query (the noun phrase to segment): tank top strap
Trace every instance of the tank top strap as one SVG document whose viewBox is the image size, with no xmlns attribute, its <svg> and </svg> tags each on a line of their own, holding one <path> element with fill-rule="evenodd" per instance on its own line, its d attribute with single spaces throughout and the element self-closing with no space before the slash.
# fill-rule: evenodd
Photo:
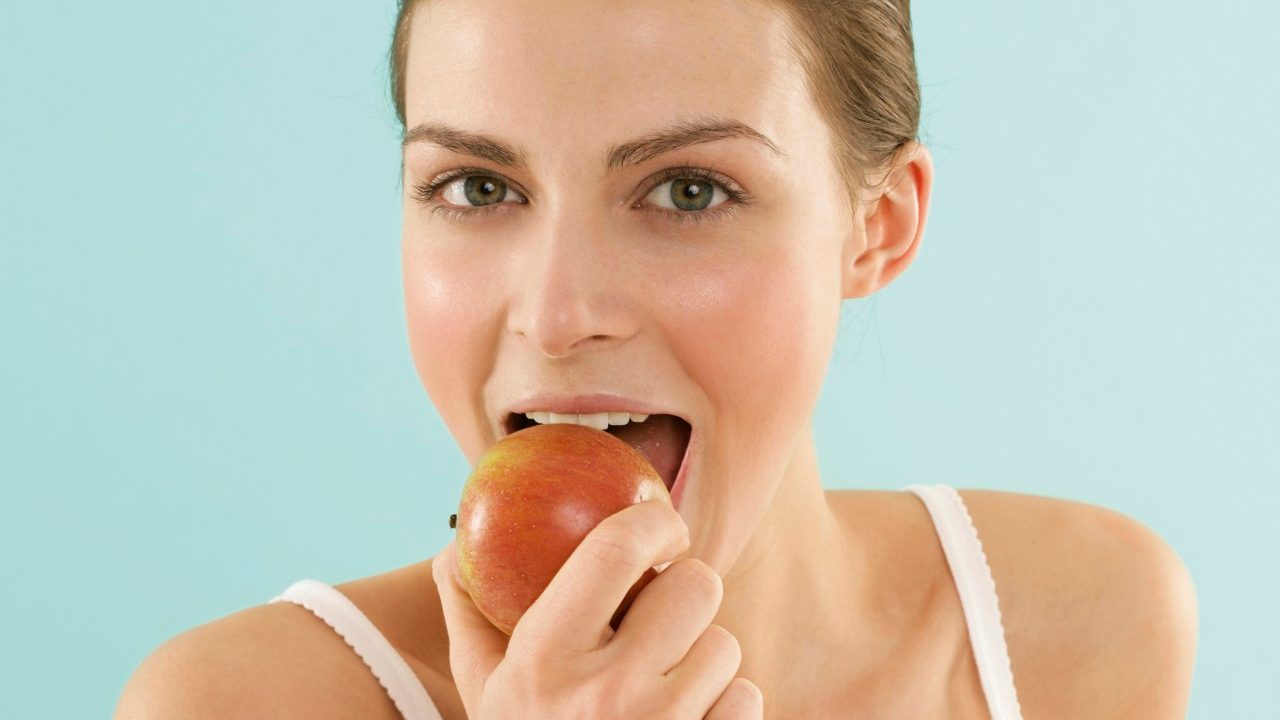
<svg viewBox="0 0 1280 720">
<path fill-rule="evenodd" d="M 993 720 L 1021 720 L 1021 711 L 1015 688 L 1003 629 L 996 588 L 981 542 L 962 498 L 954 488 L 945 484 L 924 485 L 912 484 L 903 489 L 913 493 L 924 502 L 934 524 L 959 593 L 984 694 Z"/>
<path fill-rule="evenodd" d="M 386 691 L 404 720 L 441 720 L 441 716 L 417 676 L 385 637 L 358 607 L 339 590 L 317 580 L 305 579 L 294 583 L 269 602 L 293 602 L 306 608 L 326 623 L 355 651 Z"/>
</svg>

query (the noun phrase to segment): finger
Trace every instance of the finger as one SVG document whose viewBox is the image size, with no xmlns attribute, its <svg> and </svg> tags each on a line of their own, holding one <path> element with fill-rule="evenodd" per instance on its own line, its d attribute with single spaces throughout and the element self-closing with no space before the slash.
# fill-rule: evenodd
<svg viewBox="0 0 1280 720">
<path fill-rule="evenodd" d="M 432 560 L 432 573 L 440 596 L 449 642 L 449 655 L 454 681 L 468 711 L 473 712 L 477 709 L 485 682 L 505 655 L 509 638 L 498 629 L 477 609 L 468 593 L 460 584 L 455 573 L 455 545 L 452 541 Z"/>
<path fill-rule="evenodd" d="M 696 641 L 680 664 L 670 670 L 665 676 L 670 682 L 670 695 L 681 699 L 698 716 L 706 715 L 733 679 L 741 664 L 742 654 L 738 640 L 727 629 L 712 623 Z"/>
<path fill-rule="evenodd" d="M 610 621 L 632 585 L 649 569 L 661 562 L 674 559 L 690 546 L 688 527 L 668 501 L 657 499 L 634 504 L 606 518 L 589 532 L 521 619 L 512 633 L 511 642 L 524 645 L 532 653 L 543 657 L 562 656 L 596 650 L 611 633 Z"/>
<path fill-rule="evenodd" d="M 648 584 L 637 596 L 609 644 L 609 652 L 631 658 L 642 658 L 658 673 L 665 673 L 680 663 L 714 618 L 723 597 L 722 580 L 716 571 L 697 558 L 686 558 L 673 563 Z"/>
<path fill-rule="evenodd" d="M 733 679 L 703 720 L 762 720 L 764 709 L 763 695 L 759 688 L 747 679 L 738 677 Z"/>
</svg>

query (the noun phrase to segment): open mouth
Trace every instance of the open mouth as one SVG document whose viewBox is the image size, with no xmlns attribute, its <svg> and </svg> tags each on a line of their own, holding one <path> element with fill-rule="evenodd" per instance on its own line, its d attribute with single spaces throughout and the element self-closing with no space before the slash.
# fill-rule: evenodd
<svg viewBox="0 0 1280 720">
<path fill-rule="evenodd" d="M 623 425 L 610 425 L 605 431 L 630 445 L 643 455 L 661 476 L 668 490 L 671 491 L 684 461 L 692 430 L 691 425 L 680 417 L 667 414 L 652 414 L 643 422 L 629 422 Z M 510 414 L 504 426 L 509 434 L 539 424 L 534 420 L 523 415 Z"/>
</svg>

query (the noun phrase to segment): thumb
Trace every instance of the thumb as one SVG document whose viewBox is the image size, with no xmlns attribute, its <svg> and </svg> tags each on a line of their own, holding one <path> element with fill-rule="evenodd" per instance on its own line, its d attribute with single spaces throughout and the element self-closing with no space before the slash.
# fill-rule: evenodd
<svg viewBox="0 0 1280 720">
<path fill-rule="evenodd" d="M 455 543 L 451 541 L 432 561 L 432 573 L 440 597 L 449 640 L 449 655 L 454 681 L 469 713 L 477 711 L 485 683 L 505 656 L 509 637 L 497 628 L 481 613 L 457 578 L 455 564 Z"/>
</svg>

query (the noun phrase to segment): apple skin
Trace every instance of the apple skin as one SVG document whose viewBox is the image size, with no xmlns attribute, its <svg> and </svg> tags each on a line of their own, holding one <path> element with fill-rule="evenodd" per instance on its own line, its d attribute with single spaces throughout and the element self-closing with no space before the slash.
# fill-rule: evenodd
<svg viewBox="0 0 1280 720">
<path fill-rule="evenodd" d="M 640 452 L 608 432 L 574 424 L 559 423 L 529 427 L 508 435 L 488 449 L 479 460 L 463 487 L 456 524 L 456 575 L 479 610 L 496 627 L 509 636 L 520 619 L 591 530 L 605 518 L 633 504 L 660 498 L 670 502 L 669 493 L 660 475 Z M 609 623 L 615 630 L 637 593 L 657 574 L 651 567 L 632 586 Z"/>
</svg>

